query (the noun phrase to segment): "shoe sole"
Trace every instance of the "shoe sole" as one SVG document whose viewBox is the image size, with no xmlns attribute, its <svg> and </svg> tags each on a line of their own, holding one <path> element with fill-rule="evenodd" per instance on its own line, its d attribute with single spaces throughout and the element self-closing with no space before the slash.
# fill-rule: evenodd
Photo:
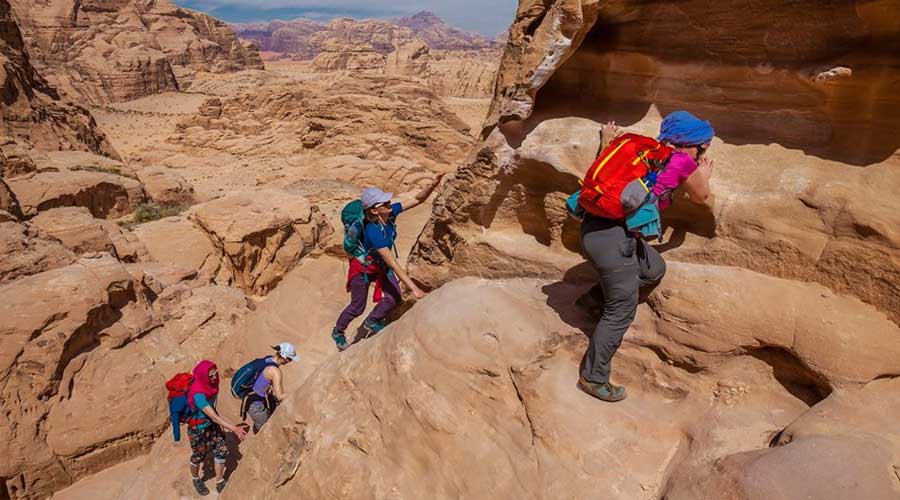
<svg viewBox="0 0 900 500">
<path fill-rule="evenodd" d="M 627 398 L 627 393 L 623 392 L 622 396 L 616 399 L 608 398 L 604 398 L 600 396 L 596 395 L 592 393 L 583 386 L 580 380 L 577 383 L 577 388 L 586 394 L 596 399 L 606 402 L 614 403 L 615 402 L 619 402 Z"/>
</svg>

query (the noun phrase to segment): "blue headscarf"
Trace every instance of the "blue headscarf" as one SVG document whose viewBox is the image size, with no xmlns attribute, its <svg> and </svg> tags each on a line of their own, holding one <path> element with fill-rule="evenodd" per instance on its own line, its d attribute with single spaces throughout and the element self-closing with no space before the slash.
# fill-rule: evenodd
<svg viewBox="0 0 900 500">
<path fill-rule="evenodd" d="M 710 142 L 715 134 L 714 130 L 709 122 L 700 119 L 686 111 L 676 111 L 665 117 L 660 127 L 660 133 L 657 140 L 679 145 L 698 145 Z"/>
</svg>

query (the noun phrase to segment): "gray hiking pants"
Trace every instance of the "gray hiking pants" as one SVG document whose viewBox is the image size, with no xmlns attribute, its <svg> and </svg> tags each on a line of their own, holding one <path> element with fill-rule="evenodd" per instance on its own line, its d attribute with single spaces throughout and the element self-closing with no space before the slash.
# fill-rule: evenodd
<svg viewBox="0 0 900 500">
<path fill-rule="evenodd" d="M 665 262 L 656 250 L 644 241 L 630 234 L 622 223 L 587 215 L 581 226 L 582 246 L 599 275 L 599 284 L 590 291 L 598 302 L 603 303 L 603 312 L 595 328 L 585 355 L 581 376 L 589 382 L 600 383 L 609 383 L 612 358 L 619 347 L 625 334 L 635 317 L 641 287 L 652 287 L 659 283 L 666 271 Z"/>
<path fill-rule="evenodd" d="M 250 416 L 254 424 L 253 429 L 254 434 L 258 433 L 261 428 L 269 419 L 272 413 L 266 402 L 260 399 L 257 399 L 250 403 L 247 412 Z"/>
</svg>

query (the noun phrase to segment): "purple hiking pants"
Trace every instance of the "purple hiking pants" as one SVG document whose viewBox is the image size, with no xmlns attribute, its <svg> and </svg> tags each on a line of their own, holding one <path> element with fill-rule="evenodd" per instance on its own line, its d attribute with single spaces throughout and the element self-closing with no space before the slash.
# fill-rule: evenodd
<svg viewBox="0 0 900 500">
<path fill-rule="evenodd" d="M 358 274 L 350 281 L 349 285 L 351 300 L 347 307 L 341 313 L 334 327 L 340 332 L 344 332 L 351 321 L 362 314 L 366 308 L 368 289 L 367 278 L 365 274 Z M 398 279 L 393 272 L 387 273 L 387 277 L 383 278 L 381 283 L 383 294 L 382 299 L 374 308 L 367 318 L 380 324 L 402 299 Z M 376 279 L 373 274 L 368 276 L 370 280 Z"/>
</svg>

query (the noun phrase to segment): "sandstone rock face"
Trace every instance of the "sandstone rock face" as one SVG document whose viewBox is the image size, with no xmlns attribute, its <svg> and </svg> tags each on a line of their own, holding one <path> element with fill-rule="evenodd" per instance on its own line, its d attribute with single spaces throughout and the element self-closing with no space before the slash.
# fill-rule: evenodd
<svg viewBox="0 0 900 500">
<path fill-rule="evenodd" d="M 897 411 L 900 400 L 900 384 L 894 379 L 875 381 L 861 388 L 836 393 L 796 420 L 779 435 L 773 448 L 741 453 L 722 459 L 714 465 L 707 463 L 707 468 L 686 466 L 676 471 L 672 490 L 667 498 L 690 499 L 706 496 L 727 499 L 799 498 L 805 496 L 826 500 L 847 498 L 859 495 L 874 499 L 894 499 L 899 493 L 896 462 L 900 457 L 900 436 L 889 416 Z"/>
<path fill-rule="evenodd" d="M 0 222 L 16 220 L 21 220 L 24 216 L 19 203 L 15 195 L 3 179 L 0 177 L 0 212 L 5 214 L 0 218 Z"/>
<path fill-rule="evenodd" d="M 147 249 L 149 256 L 152 261 L 169 265 L 176 267 L 196 270 L 200 279 L 209 282 L 218 274 L 221 264 L 221 258 L 211 240 L 207 237 L 206 233 L 184 217 L 172 217 L 139 225 L 134 228 L 134 234 Z M 177 246 L 171 243 L 178 242 Z"/>
<path fill-rule="evenodd" d="M 0 138 L 0 177 L 9 178 L 33 172 L 36 170 L 35 164 L 31 158 L 28 149 L 23 145 L 12 139 L 8 138 Z"/>
<path fill-rule="evenodd" d="M 154 328 L 154 321 L 140 300 L 139 290 L 123 266 L 110 256 L 82 260 L 70 266 L 23 279 L 0 288 L 4 321 L 1 352 L 3 413 L 2 422 L 7 438 L 2 445 L 5 460 L 0 473 L 12 498 L 36 498 L 49 492 L 51 487 L 72 481 L 71 465 L 77 465 L 82 454 L 89 462 L 93 457 L 90 448 L 59 454 L 54 451 L 52 442 L 46 442 L 48 428 L 41 424 L 57 403 L 69 399 L 76 377 L 85 367 L 89 358 L 125 345 Z M 116 418 L 111 420 L 125 423 L 129 431 L 116 434 L 121 443 L 113 437 L 91 442 L 126 447 L 118 451 L 127 455 L 134 440 L 148 439 L 155 431 L 143 422 L 134 422 L 146 409 L 130 403 L 118 407 L 120 411 L 135 411 L 131 418 Z M 126 369 L 130 372 L 119 375 L 118 381 L 134 375 L 134 366 Z M 104 403 L 106 417 L 119 405 Z M 103 363 L 103 370 L 117 370 L 114 366 Z M 89 433 L 94 434 L 98 427 L 91 427 Z"/>
<path fill-rule="evenodd" d="M 342 40 L 348 42 L 362 42 L 373 46 L 376 51 L 382 54 L 390 53 L 398 46 L 411 42 L 415 38 L 425 42 L 431 49 L 446 50 L 477 50 L 497 47 L 496 42 L 478 34 L 453 28 L 431 12 L 421 12 L 413 16 L 397 19 L 393 21 L 338 19 L 326 24 L 302 18 L 287 21 L 275 20 L 269 23 L 237 23 L 232 26 L 239 37 L 256 41 L 263 51 L 288 53 L 304 59 L 313 59 L 330 40 Z"/>
<path fill-rule="evenodd" d="M 237 23 L 232 25 L 235 32 L 241 38 L 251 40 L 257 43 L 262 51 L 292 53 L 303 59 L 312 59 L 318 54 L 319 48 L 310 44 L 311 36 L 317 32 L 326 31 L 327 25 L 307 19 L 300 18 L 288 21 L 282 20 L 274 20 L 268 23 Z"/>
<path fill-rule="evenodd" d="M 809 407 L 781 371 L 800 363 L 782 366 L 753 356 L 732 356 L 700 372 L 660 358 L 661 346 L 626 344 L 616 362 L 620 379 L 629 386 L 630 397 L 618 405 L 603 405 L 573 389 L 578 363 L 586 342 L 579 329 L 590 324 L 571 304 L 583 289 L 566 283 L 529 280 L 486 281 L 463 278 L 435 291 L 377 337 L 320 366 L 278 411 L 257 440 L 250 441 L 225 497 L 288 498 L 300 492 L 317 497 L 379 498 L 382 494 L 408 498 L 475 497 L 588 498 L 602 491 L 605 498 L 663 498 L 673 490 L 672 473 L 709 454 L 716 457 L 766 451 L 773 436 L 797 418 L 803 423 Z M 874 453 L 872 463 L 882 478 L 874 487 L 887 492 L 888 455 Z M 359 470 L 339 484 L 328 480 L 327 470 Z M 444 473 L 423 482 L 420 477 L 439 465 Z M 680 326 L 679 319 L 662 315 L 659 325 Z M 890 414 L 890 405 L 872 411 L 882 420 Z M 790 467 L 804 467 L 802 460 L 791 460 Z M 602 460 L 612 448 L 617 459 Z M 714 299 L 717 291 L 711 289 L 703 298 Z M 840 448 L 821 449 L 820 457 Z M 833 394 L 851 394 L 859 388 Z"/>
<path fill-rule="evenodd" d="M 724 2 L 711 9 L 703 2 L 666 2 L 647 4 L 622 0 L 602 3 L 589 1 L 521 2 L 510 33 L 488 126 L 513 118 L 524 119 L 531 115 L 575 115 L 602 121 L 614 118 L 622 125 L 640 120 L 652 104 L 665 114 L 676 109 L 689 109 L 713 121 L 719 135 L 729 143 L 776 143 L 821 157 L 863 166 L 885 160 L 900 146 L 900 123 L 896 112 L 900 102 L 887 83 L 898 76 L 897 54 L 900 43 L 896 11 L 886 2 L 849 2 L 829 5 L 813 1 L 794 3 L 788 9 L 778 2 L 759 2 L 749 9 Z M 702 17 L 711 28 L 698 35 L 683 30 L 683 19 Z M 747 23 L 747 19 L 765 20 L 759 24 Z M 878 102 L 876 113 L 869 104 Z"/>
<path fill-rule="evenodd" d="M 284 275 L 299 263 L 302 258 L 318 248 L 333 233 L 333 229 L 317 208 L 311 207 L 305 198 L 276 190 L 264 190 L 256 192 L 235 193 L 194 207 L 190 212 L 190 219 L 206 232 L 221 257 L 221 265 L 215 281 L 225 284 L 231 284 L 252 293 L 265 294 L 277 285 Z"/>
<path fill-rule="evenodd" d="M 401 186 L 403 190 L 433 172 L 449 171 L 458 160 L 464 157 L 473 140 L 466 135 L 467 127 L 443 105 L 439 98 L 422 85 L 402 78 L 364 75 L 344 75 L 331 79 L 313 80 L 301 83 L 292 79 L 253 75 L 249 89 L 227 99 L 216 98 L 198 114 L 184 118 L 178 125 L 179 133 L 168 139 L 171 144 L 189 151 L 225 152 L 261 164 L 270 165 L 273 177 L 281 177 L 292 182 L 299 178 L 333 179 L 363 186 L 369 184 Z M 215 94 L 222 90 L 212 84 L 202 87 L 204 92 Z M 256 183 L 273 182 L 259 177 Z"/>
<path fill-rule="evenodd" d="M 86 150 L 115 157 L 115 152 L 102 132 L 97 129 L 94 119 L 86 109 L 61 101 L 57 91 L 36 73 L 8 1 L 2 0 L 0 4 L 0 63 L 4 67 L 0 74 L 0 83 L 3 89 L 3 105 L 0 109 L 0 136 L 6 136 L 29 142 L 41 150 Z M 4 165 L 2 171 L 4 176 L 8 175 L 9 166 Z M 4 144 L 8 144 L 8 138 L 3 138 Z"/>
<path fill-rule="evenodd" d="M 206 15 L 179 8 L 167 0 L 145 3 L 126 0 L 87 3 L 65 0 L 41 4 L 13 1 L 14 7 L 38 70 L 54 85 L 71 96 L 92 103 L 103 103 L 130 99 L 167 90 L 182 90 L 188 88 L 196 71 L 226 72 L 249 68 L 263 68 L 258 53 L 242 44 L 225 24 Z"/>
<path fill-rule="evenodd" d="M 449 25 L 432 12 L 424 11 L 415 15 L 397 19 L 393 22 L 399 26 L 411 29 L 416 36 L 427 44 L 430 48 L 440 50 L 475 50 L 492 48 L 496 46 L 496 42 L 476 33 L 460 30 Z"/>
<path fill-rule="evenodd" d="M 179 174 L 170 169 L 148 168 L 137 171 L 137 176 L 150 199 L 160 204 L 173 206 L 188 205 L 194 201 L 194 188 Z"/>
<path fill-rule="evenodd" d="M 134 247 L 130 236 L 116 224 L 110 221 L 94 218 L 86 207 L 66 207 L 52 209 L 42 212 L 29 221 L 32 226 L 57 239 L 68 249 L 78 255 L 93 252 L 107 252 L 124 261 L 134 261 L 147 254 L 146 248 Z"/>
<path fill-rule="evenodd" d="M 900 299 L 895 278 L 900 272 L 896 211 L 881 203 L 867 203 L 879 189 L 900 184 L 896 159 L 860 169 L 835 162 L 816 159 L 795 151 L 759 146 L 736 146 L 717 142 L 710 153 L 718 165 L 713 180 L 714 206 L 702 207 L 680 198 L 663 216 L 663 222 L 675 228 L 664 248 L 668 258 L 744 267 L 779 277 L 819 282 L 840 293 L 852 294 L 884 311 L 896 322 Z M 470 274 L 492 277 L 529 275 L 542 276 L 566 271 L 581 261 L 578 224 L 566 216 L 562 200 L 575 189 L 599 147 L 599 123 L 575 117 L 541 120 L 519 144 L 510 144 L 500 130 L 493 132 L 481 151 L 460 168 L 436 202 L 432 220 L 424 232 L 412 260 L 417 277 L 433 287 L 455 276 Z M 651 136 L 658 130 L 658 117 L 649 117 L 630 129 Z"/>
<path fill-rule="evenodd" d="M 59 241 L 33 227 L 12 221 L 0 222 L 0 255 L 4 256 L 0 262 L 0 284 L 4 283 L 52 269 L 68 265 L 77 259 L 76 255 L 70 251 Z"/>
<path fill-rule="evenodd" d="M 244 296 L 236 290 L 189 281 L 196 272 L 144 264 L 123 265 L 108 254 L 93 254 L 72 264 L 0 286 L 4 323 L 0 329 L 0 398 L 4 411 L 0 420 L 6 438 L 0 448 L 10 458 L 0 465 L 3 487 L 9 498 L 40 499 L 81 477 L 143 453 L 166 427 L 168 415 L 164 397 L 159 396 L 165 381 L 177 371 L 187 370 L 192 362 L 213 353 L 248 309 Z"/>
<path fill-rule="evenodd" d="M 329 41 L 321 50 L 312 63 L 314 68 L 319 71 L 354 71 L 382 69 L 385 65 L 385 57 L 376 51 L 375 47 L 367 43 L 339 41 Z"/>
<path fill-rule="evenodd" d="M 144 193 L 139 182 L 131 178 L 106 172 L 61 170 L 57 172 L 46 172 L 34 173 L 8 180 L 8 184 L 18 198 L 24 212 L 29 216 L 52 208 L 72 206 L 86 207 L 97 218 L 117 217 L 129 213 L 144 200 Z"/>
</svg>

